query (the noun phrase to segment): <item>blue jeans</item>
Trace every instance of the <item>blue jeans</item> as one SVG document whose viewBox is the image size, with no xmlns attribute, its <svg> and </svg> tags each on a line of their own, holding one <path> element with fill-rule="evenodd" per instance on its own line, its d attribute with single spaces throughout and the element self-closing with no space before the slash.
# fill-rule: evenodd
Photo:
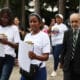
<svg viewBox="0 0 80 80">
<path fill-rule="evenodd" d="M 5 56 L 7 57 L 1 58 L 0 59 L 1 60 L 0 63 L 0 80 L 9 80 L 10 75 L 12 71 L 14 64 L 14 58 L 8 55 Z M 1 61 L 2 61 L 3 62 L 1 62 Z"/>
<path fill-rule="evenodd" d="M 47 80 L 47 74 L 45 66 L 44 68 L 40 68 L 39 70 L 34 77 L 35 78 L 31 80 Z M 21 76 L 21 80 L 28 80 L 23 76 Z"/>
<path fill-rule="evenodd" d="M 59 62 L 59 57 L 61 53 L 63 45 L 61 43 L 60 45 L 52 46 L 52 51 L 53 49 L 52 53 L 54 58 L 54 69 L 56 72 Z"/>
</svg>

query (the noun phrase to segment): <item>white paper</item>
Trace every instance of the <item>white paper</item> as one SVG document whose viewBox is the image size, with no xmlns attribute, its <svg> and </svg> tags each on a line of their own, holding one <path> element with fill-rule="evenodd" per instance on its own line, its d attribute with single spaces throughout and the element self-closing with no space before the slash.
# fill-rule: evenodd
<svg viewBox="0 0 80 80">
<path fill-rule="evenodd" d="M 4 45 L 0 43 L 0 57 L 5 57 L 4 46 Z"/>
<path fill-rule="evenodd" d="M 20 42 L 19 47 L 18 59 L 20 68 L 21 68 L 26 71 L 29 72 L 30 70 L 30 66 L 31 60 L 28 55 L 29 51 L 32 51 L 33 47 L 33 45 L 23 42 Z"/>
</svg>

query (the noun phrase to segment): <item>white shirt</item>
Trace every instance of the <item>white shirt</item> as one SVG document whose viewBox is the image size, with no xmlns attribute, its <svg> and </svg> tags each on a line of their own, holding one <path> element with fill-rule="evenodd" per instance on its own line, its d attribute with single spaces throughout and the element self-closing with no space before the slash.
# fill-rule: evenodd
<svg viewBox="0 0 80 80">
<path fill-rule="evenodd" d="M 19 43 L 20 42 L 20 38 L 19 33 L 16 29 L 11 26 L 4 27 L 0 26 L 0 34 L 5 34 L 7 37 L 8 41 L 15 43 Z M 5 45 L 4 43 L 4 54 L 7 54 L 13 56 L 11 57 L 16 57 L 15 49 L 8 45 Z"/>
<path fill-rule="evenodd" d="M 59 44 L 63 44 L 63 42 L 64 32 L 68 29 L 66 25 L 62 23 L 61 24 L 57 24 L 57 22 L 53 27 L 52 25 L 51 31 L 52 33 L 51 34 L 52 46 L 55 46 Z"/>
<path fill-rule="evenodd" d="M 17 27 L 20 27 L 13 24 L 12 27 L 16 29 L 15 30 L 19 31 L 19 28 Z"/>
<path fill-rule="evenodd" d="M 45 53 L 50 53 L 50 42 L 49 38 L 47 34 L 41 31 L 37 34 L 35 35 L 33 35 L 30 33 L 26 35 L 24 41 L 32 41 L 30 42 L 34 43 L 34 51 L 33 51 L 35 54 L 40 56 L 41 55 Z M 30 63 L 35 64 L 39 65 L 42 61 L 34 59 L 35 60 L 31 60 L 33 61 Z M 44 67 L 45 66 L 45 62 L 44 61 L 41 67 Z"/>
</svg>

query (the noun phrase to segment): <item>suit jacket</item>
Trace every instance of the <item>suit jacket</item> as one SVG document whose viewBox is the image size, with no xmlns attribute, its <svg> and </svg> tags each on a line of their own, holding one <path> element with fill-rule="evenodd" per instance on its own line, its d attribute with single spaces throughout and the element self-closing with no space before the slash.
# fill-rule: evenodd
<svg viewBox="0 0 80 80">
<path fill-rule="evenodd" d="M 69 64 L 73 61 L 71 61 L 72 53 L 72 49 L 73 35 L 73 31 L 71 30 L 69 30 L 65 32 L 63 42 L 63 50 L 61 56 L 60 62 L 63 66 L 63 70 L 65 71 L 69 70 L 69 69 L 71 65 Z M 75 49 L 75 53 L 73 63 L 73 69 L 75 72 L 80 74 L 80 32 L 79 32 L 76 45 Z"/>
</svg>

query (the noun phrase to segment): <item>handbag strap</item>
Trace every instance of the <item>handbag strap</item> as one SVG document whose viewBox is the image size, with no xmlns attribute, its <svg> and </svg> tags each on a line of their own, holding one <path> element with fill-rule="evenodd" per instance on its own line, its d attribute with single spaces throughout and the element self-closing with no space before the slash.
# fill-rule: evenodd
<svg viewBox="0 0 80 80">
<path fill-rule="evenodd" d="M 41 62 L 39 65 L 39 69 L 43 63 Z"/>
</svg>

